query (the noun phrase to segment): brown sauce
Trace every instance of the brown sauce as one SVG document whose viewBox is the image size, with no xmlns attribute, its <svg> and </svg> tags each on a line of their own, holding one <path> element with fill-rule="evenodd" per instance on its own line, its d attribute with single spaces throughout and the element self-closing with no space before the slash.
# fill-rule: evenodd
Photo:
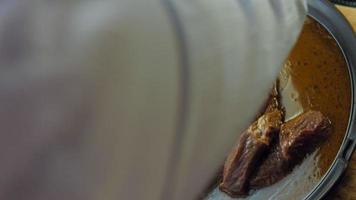
<svg viewBox="0 0 356 200">
<path fill-rule="evenodd" d="M 351 105 L 351 86 L 348 69 L 343 55 L 339 47 L 335 41 L 330 35 L 322 26 L 312 19 L 308 19 L 304 27 L 299 39 L 291 53 L 281 74 L 284 84 L 284 90 L 282 90 L 282 101 L 286 109 L 287 118 L 290 118 L 304 110 L 318 110 L 328 117 L 332 123 L 333 128 L 330 136 L 326 142 L 322 145 L 318 154 L 319 157 L 317 165 L 319 168 L 319 177 L 324 175 L 334 160 L 337 153 L 343 140 L 348 124 Z"/>
</svg>

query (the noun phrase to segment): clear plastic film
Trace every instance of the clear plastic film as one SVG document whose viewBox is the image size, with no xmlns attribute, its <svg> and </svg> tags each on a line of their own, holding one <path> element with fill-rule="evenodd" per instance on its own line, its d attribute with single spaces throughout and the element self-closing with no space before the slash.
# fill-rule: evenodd
<svg viewBox="0 0 356 200">
<path fill-rule="evenodd" d="M 156 199 L 194 199 L 209 181 L 232 145 L 252 118 L 266 96 L 283 62 L 294 43 L 302 26 L 306 11 L 305 1 L 299 0 L 192 0 L 122 0 L 78 1 L 12 0 L 0 2 L 0 97 L 1 103 L 0 118 L 1 122 L 0 147 L 0 199 L 52 200 L 61 199 L 73 200 Z"/>
</svg>

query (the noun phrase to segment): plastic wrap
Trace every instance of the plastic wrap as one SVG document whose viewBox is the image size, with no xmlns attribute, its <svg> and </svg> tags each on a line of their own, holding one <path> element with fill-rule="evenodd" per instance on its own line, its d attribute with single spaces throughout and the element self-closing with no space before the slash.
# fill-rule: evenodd
<svg viewBox="0 0 356 200">
<path fill-rule="evenodd" d="M 178 200 L 195 198 L 207 183 L 242 130 L 252 118 L 264 99 L 283 62 L 294 43 L 302 26 L 306 11 L 305 1 L 299 0 L 218 0 L 115 0 L 83 1 L 9 0 L 0 2 L 0 131 L 0 199 L 52 200 L 141 199 L 165 199 Z"/>
</svg>

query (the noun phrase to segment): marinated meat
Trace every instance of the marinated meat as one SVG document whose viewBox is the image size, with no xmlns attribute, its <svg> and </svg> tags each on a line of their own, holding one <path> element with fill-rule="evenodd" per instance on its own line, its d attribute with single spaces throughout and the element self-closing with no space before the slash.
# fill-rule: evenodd
<svg viewBox="0 0 356 200">
<path fill-rule="evenodd" d="M 282 122 L 283 115 L 282 111 L 276 109 L 263 115 L 256 121 L 242 134 L 239 142 L 230 154 L 227 159 L 224 166 L 222 183 L 219 186 L 221 190 L 227 193 L 232 196 L 243 196 L 247 194 L 249 189 L 248 184 L 251 174 L 260 160 L 261 155 L 263 155 L 269 146 L 273 136 L 278 132 Z"/>
<path fill-rule="evenodd" d="M 331 126 L 330 122 L 320 111 L 308 111 L 287 122 L 283 123 L 284 112 L 279 103 L 279 96 L 277 88 L 278 81 L 274 87 L 265 105 L 263 114 L 254 122 L 250 126 L 247 130 L 243 132 L 238 142 L 230 153 L 224 164 L 222 181 L 219 186 L 220 190 L 234 197 L 239 197 L 247 195 L 250 189 L 257 189 L 271 185 L 282 179 L 292 170 L 294 166 L 300 163 L 307 153 L 309 153 L 328 136 Z"/>
<path fill-rule="evenodd" d="M 249 183 L 250 189 L 259 189 L 273 184 L 277 182 L 287 175 L 290 171 L 290 168 L 288 160 L 283 157 L 280 146 L 277 141 L 271 148 L 272 148 L 268 153 L 268 154 L 265 159 L 262 160 L 261 163 L 257 168 L 256 173 L 253 174 L 251 178 Z"/>
<path fill-rule="evenodd" d="M 247 194 L 248 190 L 247 184 L 251 173 L 258 160 L 260 155 L 266 148 L 266 144 L 257 140 L 251 137 L 248 132 L 244 132 L 241 138 L 238 146 L 234 152 L 232 152 L 226 161 L 223 173 L 223 180 L 219 187 L 223 191 L 231 196 L 243 196 Z"/>
<path fill-rule="evenodd" d="M 287 122 L 282 125 L 283 113 L 280 108 L 276 95 L 271 95 L 265 109 L 266 113 L 259 118 L 242 134 L 240 139 L 233 150 L 229 155 L 225 163 L 223 171 L 223 179 L 218 188 L 233 197 L 238 197 L 247 195 L 250 189 L 257 189 L 271 185 L 285 177 L 296 165 L 300 163 L 307 153 L 312 152 L 329 134 L 331 127 L 330 121 L 319 111 L 308 111 Z"/>
<path fill-rule="evenodd" d="M 278 138 L 267 157 L 261 163 L 257 170 L 257 173 L 253 174 L 249 184 L 251 189 L 257 189 L 271 185 L 275 183 L 287 175 L 294 167 L 296 165 L 300 163 L 307 153 L 312 152 L 316 147 L 319 144 L 328 136 L 331 126 L 330 121 L 319 112 L 317 111 L 308 111 L 289 121 L 283 124 Z"/>
<path fill-rule="evenodd" d="M 318 111 L 308 111 L 287 122 L 282 125 L 280 133 L 280 144 L 282 153 L 285 158 L 291 160 L 301 159 L 308 153 L 314 150 L 316 146 L 326 139 L 329 133 L 331 128 L 331 124 L 329 120 L 322 113 Z"/>
</svg>

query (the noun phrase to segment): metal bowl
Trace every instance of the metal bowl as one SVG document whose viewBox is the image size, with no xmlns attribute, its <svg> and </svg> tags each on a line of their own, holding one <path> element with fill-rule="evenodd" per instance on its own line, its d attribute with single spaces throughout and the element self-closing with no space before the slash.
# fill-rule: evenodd
<svg viewBox="0 0 356 200">
<path fill-rule="evenodd" d="M 321 180 L 307 196 L 305 199 L 320 199 L 329 191 L 345 170 L 353 152 L 356 144 L 356 126 L 355 115 L 356 111 L 355 100 L 355 89 L 356 79 L 355 75 L 356 67 L 356 41 L 355 34 L 347 21 L 341 13 L 336 9 L 334 5 L 327 1 L 321 0 L 316 1 L 308 1 L 309 15 L 326 28 L 328 31 L 334 38 L 338 44 L 346 60 L 349 70 L 351 85 L 351 108 L 348 127 L 343 142 L 333 163 L 327 172 L 322 178 Z"/>
<path fill-rule="evenodd" d="M 351 108 L 346 133 L 342 136 L 343 140 L 339 148 L 335 149 L 335 153 L 338 151 L 334 159 L 335 154 L 331 155 L 330 162 L 325 169 L 326 171 L 312 181 L 308 181 L 308 172 L 310 167 L 314 167 L 307 163 L 312 163 L 312 156 L 308 159 L 297 169 L 282 181 L 275 184 L 270 187 L 259 190 L 254 193 L 250 196 L 246 198 L 251 200 L 266 199 L 320 199 L 327 193 L 343 173 L 351 156 L 356 144 L 356 131 L 355 112 L 356 106 L 354 106 L 355 102 L 355 89 L 356 79 L 355 75 L 356 71 L 356 43 L 355 34 L 345 18 L 337 10 L 330 2 L 323 0 L 310 0 L 308 3 L 308 15 L 324 27 L 335 40 L 343 54 L 347 64 L 350 79 L 351 101 Z M 209 200 L 230 200 L 231 198 L 216 189 L 206 198 Z M 287 181 L 294 179 L 304 180 L 294 185 Z"/>
</svg>

